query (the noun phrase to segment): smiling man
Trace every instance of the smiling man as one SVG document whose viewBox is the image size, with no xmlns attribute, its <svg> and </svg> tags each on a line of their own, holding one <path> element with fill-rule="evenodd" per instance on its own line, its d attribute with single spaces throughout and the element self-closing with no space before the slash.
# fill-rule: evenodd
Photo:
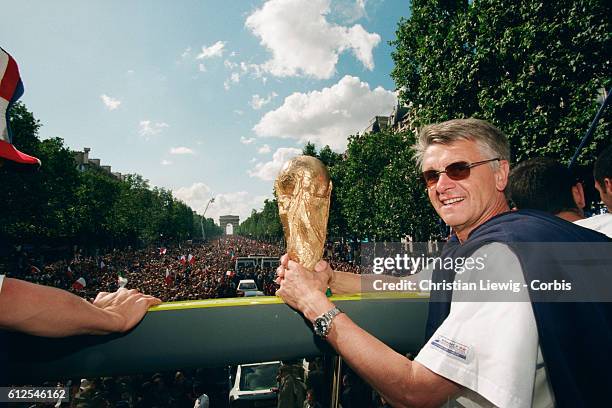
<svg viewBox="0 0 612 408">
<path fill-rule="evenodd" d="M 278 295 L 313 323 L 315 333 L 326 339 L 355 371 L 373 386 L 393 406 L 440 406 L 452 399 L 466 406 L 534 407 L 567 406 L 588 406 L 601 400 L 610 375 L 600 369 L 591 381 L 581 380 L 600 363 L 605 367 L 611 362 L 609 354 L 603 357 L 588 352 L 589 344 L 603 347 L 612 341 L 609 310 L 595 303 L 551 303 L 529 302 L 534 293 L 524 291 L 510 302 L 497 301 L 493 298 L 474 302 L 451 291 L 436 291 L 431 293 L 425 345 L 414 361 L 409 361 L 360 328 L 322 294 L 327 285 L 336 293 L 359 292 L 360 276 L 331 270 L 325 262 L 318 262 L 314 274 L 284 256 L 277 272 L 280 285 Z M 461 257 L 488 257 L 486 270 L 468 277 L 475 280 L 494 277 L 522 283 L 545 278 L 545 273 L 516 243 L 535 242 L 575 243 L 584 242 L 608 242 L 603 235 L 584 229 L 543 213 L 528 211 L 510 212 L 504 193 L 508 179 L 510 151 L 506 137 L 490 123 L 475 119 L 461 119 L 423 127 L 414 149 L 423 174 L 430 202 L 440 216 L 454 231 L 441 256 L 457 259 Z M 454 271 L 434 270 L 432 282 L 454 281 Z M 556 253 L 545 254 L 547 261 L 556 261 Z"/>
</svg>

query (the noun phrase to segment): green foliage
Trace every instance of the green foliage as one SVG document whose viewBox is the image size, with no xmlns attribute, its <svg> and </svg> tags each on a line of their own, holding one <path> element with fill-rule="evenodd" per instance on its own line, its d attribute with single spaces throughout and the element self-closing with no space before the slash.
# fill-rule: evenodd
<svg viewBox="0 0 612 408">
<path fill-rule="evenodd" d="M 277 241 L 283 238 L 283 232 L 278 211 L 278 205 L 276 199 L 270 200 L 265 199 L 264 202 L 264 206 L 261 211 L 253 210 L 251 214 L 246 220 L 241 223 L 236 232 L 238 234 L 244 236 L 271 241 Z"/>
<path fill-rule="evenodd" d="M 410 147 L 414 142 L 412 133 L 398 133 L 382 132 L 351 136 L 349 142 L 344 161 L 335 169 L 342 172 L 342 183 L 337 192 L 341 207 L 341 215 L 346 220 L 347 228 L 355 238 L 361 239 L 390 240 L 398 240 L 409 234 L 416 240 L 427 240 L 436 234 L 436 216 L 428 202 L 420 175 L 414 163 Z"/>
<path fill-rule="evenodd" d="M 204 238 L 208 239 L 216 237 L 222 235 L 224 232 L 222 228 L 216 224 L 212 218 L 203 218 L 199 215 L 193 212 L 193 222 L 192 237 L 199 238 Z M 204 235 L 202 235 L 202 227 L 204 230 Z"/>
<path fill-rule="evenodd" d="M 19 102 L 10 112 L 10 123 L 14 133 L 14 142 L 17 147 L 41 160 L 42 166 L 39 170 L 32 166 L 21 167 L 6 163 L 0 167 L 0 178 L 3 182 L 0 198 L 0 241 L 10 243 L 27 243 L 46 244 L 52 247 L 68 244 L 77 244 L 90 247 L 114 247 L 184 240 L 201 234 L 198 221 L 198 233 L 194 235 L 194 213 L 187 205 L 175 199 L 169 190 L 149 187 L 148 182 L 138 175 L 127 175 L 124 180 L 120 180 L 100 169 L 92 166 L 82 173 L 77 170 L 72 152 L 64 146 L 62 138 L 54 138 L 41 141 L 38 136 L 40 122 Z M 219 235 L 218 227 L 212 227 L 208 219 L 206 225 L 210 236 Z"/>
<path fill-rule="evenodd" d="M 41 142 L 38 138 L 38 131 L 41 125 L 26 108 L 19 102 L 11 110 L 10 122 L 16 147 L 39 158 L 43 163 L 48 164 L 45 171 L 39 171 L 33 166 L 22 167 L 6 163 L 0 168 L 0 180 L 2 180 L 2 192 L 0 196 L 0 205 L 3 210 L 0 214 L 0 238 L 7 236 L 20 241 L 38 241 L 52 238 L 63 240 L 74 234 L 74 225 L 72 221 L 74 201 L 78 184 L 78 173 L 75 168 L 71 152 L 63 146 L 63 141 L 59 138 L 48 139 Z"/>
<path fill-rule="evenodd" d="M 601 87 L 609 90 L 612 83 L 610 60 L 611 38 L 610 3 L 602 0 L 560 1 L 497 0 L 465 1 L 416 0 L 412 2 L 412 16 L 399 23 L 393 56 L 395 63 L 392 76 L 401 92 L 401 100 L 410 105 L 415 117 L 414 126 L 461 117 L 477 117 L 491 121 L 509 136 L 515 161 L 543 155 L 569 161 L 599 106 L 596 99 Z M 594 156 L 609 140 L 611 114 L 609 108 L 601 120 L 591 142 L 581 153 L 578 163 L 591 164 Z"/>
</svg>

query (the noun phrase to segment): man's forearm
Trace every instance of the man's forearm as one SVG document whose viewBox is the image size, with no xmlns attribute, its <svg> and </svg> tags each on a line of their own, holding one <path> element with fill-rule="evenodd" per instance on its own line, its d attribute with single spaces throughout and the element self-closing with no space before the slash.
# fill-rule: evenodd
<svg viewBox="0 0 612 408">
<path fill-rule="evenodd" d="M 116 320 L 112 314 L 91 304 L 85 300 L 66 291 L 51 287 L 38 285 L 14 279 L 6 278 L 0 293 L 0 328 L 18 331 L 40 336 L 55 337 L 83 334 L 105 334 L 115 330 Z"/>
<path fill-rule="evenodd" d="M 393 407 L 432 406 L 438 406 L 446 400 L 459 392 L 459 386 L 432 372 L 420 364 L 412 362 L 383 343 L 359 327 L 345 314 L 340 314 L 334 320 L 327 340 L 356 373 L 376 389 Z M 328 299 L 314 296 L 308 300 L 308 306 L 304 308 L 304 316 L 312 322 L 320 315 L 334 306 Z"/>
<path fill-rule="evenodd" d="M 361 275 L 356 274 L 347 272 L 333 271 L 332 274 L 332 278 L 330 282 L 330 288 L 333 294 L 344 294 L 361 293 Z"/>
</svg>

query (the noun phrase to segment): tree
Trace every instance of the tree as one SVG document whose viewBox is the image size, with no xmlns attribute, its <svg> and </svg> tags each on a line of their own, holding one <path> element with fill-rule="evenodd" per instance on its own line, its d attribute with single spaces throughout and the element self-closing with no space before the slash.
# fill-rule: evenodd
<svg viewBox="0 0 612 408">
<path fill-rule="evenodd" d="M 189 238 L 193 230 L 193 211 L 183 203 L 175 199 L 169 190 L 149 187 L 148 182 L 139 175 L 129 175 L 121 180 L 95 166 L 90 166 L 83 172 L 77 171 L 73 153 L 64 146 L 62 138 L 52 138 L 41 141 L 37 135 L 41 124 L 23 104 L 16 104 L 10 112 L 9 121 L 14 134 L 16 147 L 41 159 L 42 167 L 16 165 L 6 162 L 0 169 L 2 192 L 0 196 L 0 239 L 10 244 L 32 243 L 49 245 L 53 248 L 75 244 L 92 247 L 116 247 L 154 243 L 162 237 L 172 240 L 183 240 Z"/>
<path fill-rule="evenodd" d="M 414 128 L 427 123 L 462 117 L 477 117 L 491 121 L 508 135 L 515 161 L 543 155 L 566 161 L 572 156 L 598 107 L 596 98 L 601 88 L 611 89 L 610 56 L 611 42 L 610 3 L 599 0 L 564 1 L 488 0 L 474 2 L 443 0 L 414 0 L 410 18 L 399 22 L 393 55 L 395 66 L 391 74 L 401 92 L 400 99 L 414 110 Z M 581 153 L 578 163 L 589 164 L 609 140 L 611 114 L 609 108 L 602 118 L 590 144 Z"/>
<path fill-rule="evenodd" d="M 413 133 L 400 133 L 383 132 L 350 136 L 345 159 L 342 164 L 343 180 L 338 194 L 343 216 L 346 220 L 348 229 L 357 239 L 398 240 L 408 235 L 417 240 L 426 240 L 435 236 L 437 231 L 436 226 L 437 217 L 428 203 L 421 177 L 412 158 L 410 148 L 414 141 Z"/>
<path fill-rule="evenodd" d="M 278 205 L 276 199 L 270 200 L 266 199 L 264 202 L 264 206 L 260 213 L 259 211 L 253 209 L 250 216 L 244 221 L 240 225 L 237 231 L 237 234 L 258 239 L 264 239 L 270 241 L 277 241 L 283 238 L 283 232 L 278 211 Z"/>
<path fill-rule="evenodd" d="M 0 205 L 4 209 L 0 214 L 0 237 L 7 242 L 54 242 L 56 246 L 60 241 L 64 241 L 75 233 L 75 225 L 72 218 L 76 189 L 78 185 L 78 175 L 71 152 L 63 146 L 63 140 L 58 137 L 40 141 L 38 134 L 41 124 L 22 103 L 17 103 L 9 113 L 9 120 L 14 137 L 15 146 L 39 158 L 45 165 L 44 171 L 32 166 L 18 166 L 7 162 L 0 169 L 0 176 L 3 192 L 0 197 Z"/>
</svg>

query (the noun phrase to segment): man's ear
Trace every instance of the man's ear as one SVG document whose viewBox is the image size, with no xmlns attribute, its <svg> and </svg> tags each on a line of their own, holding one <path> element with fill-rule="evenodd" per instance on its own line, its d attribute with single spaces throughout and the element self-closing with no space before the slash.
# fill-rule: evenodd
<svg viewBox="0 0 612 408">
<path fill-rule="evenodd" d="M 497 191 L 504 191 L 506 187 L 508 182 L 509 168 L 509 162 L 506 160 L 500 160 L 499 165 L 495 172 L 495 183 Z"/>
<path fill-rule="evenodd" d="M 571 188 L 573 199 L 578 209 L 581 210 L 586 206 L 584 191 L 582 184 L 583 183 L 578 182 Z"/>
<path fill-rule="evenodd" d="M 612 194 L 612 179 L 607 177 L 605 178 L 604 179 L 604 186 L 601 187 L 604 187 L 604 191 L 608 194 Z"/>
</svg>

